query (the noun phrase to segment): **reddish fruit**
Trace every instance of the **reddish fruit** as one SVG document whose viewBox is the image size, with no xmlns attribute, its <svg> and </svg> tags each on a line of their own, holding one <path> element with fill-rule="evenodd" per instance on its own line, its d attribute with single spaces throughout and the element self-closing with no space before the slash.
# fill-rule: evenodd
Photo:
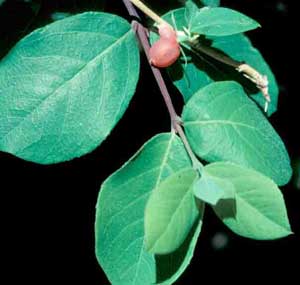
<svg viewBox="0 0 300 285">
<path fill-rule="evenodd" d="M 159 25 L 159 31 L 160 39 L 152 45 L 149 52 L 150 62 L 153 65 L 157 67 L 162 68 L 168 67 L 176 61 L 180 55 L 180 46 L 177 40 L 176 33 L 171 26 L 167 25 Z"/>
<path fill-rule="evenodd" d="M 162 24 L 158 27 L 159 31 L 158 31 L 161 38 L 163 38 L 168 39 L 172 41 L 176 41 L 177 43 L 177 36 L 175 30 L 169 25 L 165 24 Z"/>
<path fill-rule="evenodd" d="M 171 42 L 167 39 L 161 38 L 161 39 L 154 43 L 149 52 L 150 59 L 150 63 L 155 66 L 161 68 L 169 67 L 171 65 L 177 60 L 180 55 L 180 51 L 179 44 L 176 42 Z"/>
</svg>

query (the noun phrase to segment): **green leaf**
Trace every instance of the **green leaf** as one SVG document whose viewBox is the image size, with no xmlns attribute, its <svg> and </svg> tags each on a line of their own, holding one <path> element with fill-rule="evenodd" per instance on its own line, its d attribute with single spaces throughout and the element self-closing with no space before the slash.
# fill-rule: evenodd
<svg viewBox="0 0 300 285">
<path fill-rule="evenodd" d="M 264 108 L 265 100 L 261 92 L 247 79 L 233 68 L 217 62 L 214 60 L 202 54 L 197 55 L 196 53 L 187 51 L 186 54 L 192 58 L 185 67 L 183 59 L 168 69 L 171 78 L 176 86 L 183 95 L 185 102 L 187 102 L 191 96 L 201 88 L 215 81 L 219 81 L 234 80 L 240 83 L 244 88 L 249 97 L 255 101 L 262 109 Z M 269 82 L 269 92 L 271 99 L 267 114 L 270 115 L 274 113 L 277 109 L 278 99 L 278 88 L 276 80 L 270 68 L 258 50 L 253 47 L 249 39 L 243 35 L 235 35 L 222 38 L 220 37 L 212 39 L 212 47 L 218 51 L 224 52 L 224 53 L 238 61 L 243 61 L 248 63 L 262 74 L 267 75 Z"/>
<path fill-rule="evenodd" d="M 194 1 L 188 0 L 185 4 L 185 20 L 188 21 L 193 18 L 195 17 L 199 10 L 198 6 L 196 5 Z M 177 26 L 177 23 L 176 24 Z"/>
<path fill-rule="evenodd" d="M 183 58 L 175 64 L 168 68 L 168 72 L 173 82 L 182 94 L 186 103 L 192 95 L 201 88 L 215 81 L 235 80 L 242 84 L 246 91 L 254 101 L 258 103 L 264 109 L 265 100 L 260 91 L 247 79 L 233 68 L 217 62 L 211 58 L 202 54 L 197 54 L 188 50 L 185 50 L 187 57 L 192 59 L 186 63 Z M 245 35 L 237 34 L 237 35 L 222 37 L 209 37 L 200 44 L 208 46 L 224 53 L 235 60 L 248 63 L 261 73 L 267 76 L 269 81 L 269 93 L 271 97 L 271 102 L 268 109 L 268 116 L 276 111 L 278 98 L 278 87 L 274 76 L 270 68 L 258 50 L 252 46 L 251 42 Z M 168 13 L 162 17 L 172 24 L 171 14 L 174 14 L 176 25 L 179 30 L 188 26 L 186 19 L 186 9 L 178 9 Z"/>
<path fill-rule="evenodd" d="M 284 201 L 281 193 L 277 186 L 272 180 L 258 172 L 229 163 L 222 162 L 206 165 L 205 170 L 209 172 L 213 176 L 229 180 L 234 186 L 235 192 L 235 213 L 232 213 L 231 207 L 233 201 L 224 200 L 220 200 L 218 204 L 214 207 L 214 211 L 218 216 L 231 230 L 237 234 L 248 238 L 265 240 L 266 239 L 277 239 L 291 234 L 291 231 L 286 210 Z"/>
<path fill-rule="evenodd" d="M 166 264 L 158 257 L 159 263 L 154 255 L 147 252 L 144 247 L 144 213 L 146 204 L 151 193 L 161 182 L 174 173 L 191 166 L 190 162 L 183 145 L 178 137 L 174 133 L 158 135 L 145 144 L 140 151 L 121 168 L 106 180 L 101 188 L 96 209 L 96 222 L 95 226 L 96 242 L 96 254 L 99 262 L 112 284 L 154 284 L 159 278 L 159 283 L 170 284 L 167 280 L 176 280 L 188 264 L 192 254 L 199 231 L 195 230 L 185 244 L 177 251 L 165 257 L 174 263 Z M 158 271 L 160 277 L 157 277 Z"/>
<path fill-rule="evenodd" d="M 220 1 L 218 0 L 187 0 L 185 4 L 186 11 L 185 16 L 185 20 L 189 22 L 192 19 L 196 17 L 199 11 L 199 8 L 202 8 L 203 6 L 216 7 L 220 5 Z"/>
<path fill-rule="evenodd" d="M 260 26 L 257 22 L 250 18 L 234 10 L 226 8 L 221 8 L 219 7 L 215 8 L 205 7 L 200 9 L 196 15 L 190 19 L 188 26 L 190 31 L 193 33 L 201 34 L 209 36 L 226 36 L 245 32 L 250 30 L 255 29 Z"/>
<path fill-rule="evenodd" d="M 196 154 L 202 158 L 210 162 L 221 161 L 229 161 L 249 167 L 261 172 L 273 179 L 279 185 L 286 184 L 289 180 L 292 173 L 288 154 L 283 143 L 278 135 L 254 103 L 248 99 L 240 85 L 234 82 L 229 81 L 215 83 L 208 85 L 195 94 L 188 102 L 183 111 L 183 118 L 186 134 L 191 145 Z"/>
<path fill-rule="evenodd" d="M 176 281 L 188 266 L 193 256 L 197 241 L 201 231 L 204 209 L 204 203 L 197 203 L 199 215 L 194 225 L 188 236 L 182 245 L 175 251 L 170 254 L 158 255 L 155 256 L 157 271 L 157 284 L 164 284 L 162 285 L 172 284 Z"/>
<path fill-rule="evenodd" d="M 147 251 L 156 254 L 165 254 L 176 250 L 181 245 L 188 235 L 198 215 L 198 212 L 195 199 L 191 190 L 192 185 L 197 176 L 197 172 L 193 168 L 189 168 L 177 172 L 167 178 L 154 189 L 148 201 L 145 212 L 145 247 Z"/>
<path fill-rule="evenodd" d="M 202 3 L 206 6 L 212 7 L 216 7 L 220 6 L 220 0 L 201 0 Z"/>
<path fill-rule="evenodd" d="M 220 6 L 220 0 L 187 0 L 185 4 L 185 8 L 186 7 L 192 3 L 198 8 L 199 7 L 207 6 L 212 7 L 216 7 Z"/>
<path fill-rule="evenodd" d="M 134 93 L 139 74 L 139 52 L 134 34 L 129 23 L 117 16 L 109 14 L 91 12 L 81 14 L 64 19 L 37 30 L 20 41 L 0 63 L 0 149 L 13 154 L 21 158 L 39 163 L 46 164 L 64 161 L 81 156 L 91 151 L 102 143 L 122 116 L 126 109 Z"/>
<path fill-rule="evenodd" d="M 234 189 L 233 191 L 234 186 L 228 181 L 215 177 L 212 176 L 204 170 L 203 170 L 199 179 L 194 182 L 193 189 L 194 195 L 199 199 L 212 205 L 216 205 L 220 199 L 229 198 L 230 196 L 230 198 L 234 197 Z"/>
</svg>

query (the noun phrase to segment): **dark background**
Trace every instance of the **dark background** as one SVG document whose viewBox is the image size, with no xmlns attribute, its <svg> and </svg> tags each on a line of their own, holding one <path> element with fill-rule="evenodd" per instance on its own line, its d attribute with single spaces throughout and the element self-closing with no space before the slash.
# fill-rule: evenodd
<svg viewBox="0 0 300 285">
<path fill-rule="evenodd" d="M 146 61 L 143 58 L 141 76 L 136 93 L 125 115 L 106 141 L 95 151 L 79 159 L 55 165 L 43 166 L 23 161 L 8 154 L 0 153 L 1 177 L 0 183 L 1 233 L 0 261 L 1 267 L 0 284 L 17 284 L 19 279 L 25 284 L 43 284 L 47 283 L 60 284 L 108 284 L 104 274 L 98 265 L 94 255 L 94 210 L 99 188 L 104 179 L 117 169 L 148 139 L 159 132 L 169 131 L 170 123 L 166 109 Z M 291 225 L 295 235 L 276 241 L 254 241 L 239 237 L 231 233 L 212 213 L 208 207 L 205 216 L 204 224 L 193 261 L 183 276 L 176 284 L 200 284 L 208 282 L 221 282 L 242 283 L 246 281 L 260 283 L 264 280 L 268 281 L 283 277 L 286 283 L 300 274 L 296 270 L 299 260 L 300 208 L 300 190 L 296 189 L 294 180 L 283 188 Z M 236 9 L 252 17 L 260 22 L 263 28 L 248 34 L 255 46 L 259 48 L 276 75 L 281 91 L 278 112 L 271 117 L 271 122 L 284 140 L 293 162 L 300 158 L 299 125 L 299 108 L 296 100 L 299 95 L 289 82 L 293 60 L 290 45 L 289 1 L 233 0 L 224 0 L 222 5 Z M 6 0 L 0 7 L 0 58 L 17 42 L 17 40 L 39 26 L 49 23 L 53 12 L 66 12 L 77 13 L 88 10 L 99 10 L 102 6 L 102 1 L 62 1 L 20 1 Z M 109 0 L 105 6 L 106 10 L 126 17 L 126 11 L 119 1 Z M 225 240 L 223 248 L 217 248 L 212 240 L 217 235 Z M 180 111 L 181 100 L 175 89 L 170 86 L 176 105 Z M 155 8 L 160 9 L 163 1 L 149 1 Z"/>
</svg>

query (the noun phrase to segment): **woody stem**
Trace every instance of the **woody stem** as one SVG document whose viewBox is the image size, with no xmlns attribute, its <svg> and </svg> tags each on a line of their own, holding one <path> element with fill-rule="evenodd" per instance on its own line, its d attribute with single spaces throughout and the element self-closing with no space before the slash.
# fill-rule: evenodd
<svg viewBox="0 0 300 285">
<path fill-rule="evenodd" d="M 202 165 L 197 158 L 192 150 L 181 125 L 181 121 L 179 116 L 177 115 L 165 82 L 161 73 L 159 69 L 151 65 L 150 66 L 153 74 L 155 78 L 160 90 L 169 113 L 171 121 L 172 129 L 174 131 L 178 134 L 182 141 L 191 160 L 193 167 L 198 170 L 202 167 Z M 140 23 L 133 19 L 132 24 L 133 30 L 134 30 L 149 61 L 149 54 L 150 46 L 148 36 L 148 30 Z M 122 0 L 127 9 L 130 16 L 134 17 L 139 20 L 141 20 L 137 12 L 133 6 L 131 2 L 135 2 L 132 0 Z"/>
<path fill-rule="evenodd" d="M 158 24 L 166 24 L 166 21 L 164 20 L 152 10 L 148 7 L 142 2 L 139 0 L 128 0 L 132 3 L 137 7 L 145 14 L 155 21 Z"/>
</svg>

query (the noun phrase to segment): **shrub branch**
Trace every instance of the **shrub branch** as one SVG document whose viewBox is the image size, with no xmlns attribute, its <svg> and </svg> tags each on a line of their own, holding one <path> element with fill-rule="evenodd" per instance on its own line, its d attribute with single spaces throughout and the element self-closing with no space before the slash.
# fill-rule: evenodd
<svg viewBox="0 0 300 285">
<path fill-rule="evenodd" d="M 178 134 L 182 141 L 191 160 L 193 167 L 198 170 L 202 167 L 202 165 L 197 158 L 192 150 L 190 145 L 183 130 L 180 117 L 177 115 L 165 82 L 161 73 L 159 69 L 155 67 L 150 64 L 151 69 L 154 76 L 158 85 L 169 113 L 171 121 L 172 131 L 174 131 Z M 149 55 L 150 45 L 148 36 L 149 32 L 148 29 L 143 26 L 144 25 L 134 19 L 132 22 L 133 31 L 134 30 L 148 59 L 149 63 Z M 122 0 L 130 16 L 134 17 L 135 19 L 140 20 L 140 18 L 135 8 L 131 2 L 136 3 L 141 1 L 126 0 Z"/>
</svg>

